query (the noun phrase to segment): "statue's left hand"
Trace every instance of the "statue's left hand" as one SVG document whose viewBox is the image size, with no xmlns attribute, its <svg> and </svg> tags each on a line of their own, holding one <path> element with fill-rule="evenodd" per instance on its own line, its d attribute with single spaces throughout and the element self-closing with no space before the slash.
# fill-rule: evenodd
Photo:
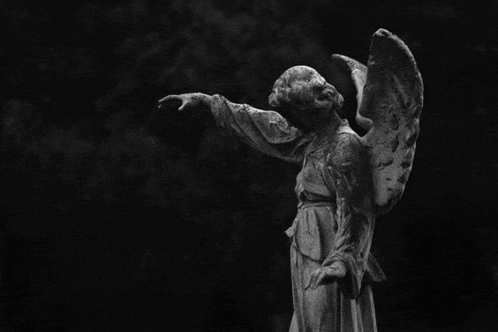
<svg viewBox="0 0 498 332">
<path fill-rule="evenodd" d="M 177 100 L 181 102 L 181 104 L 177 111 L 182 111 L 190 109 L 194 109 L 204 105 L 209 104 L 211 100 L 211 96 L 201 93 L 184 93 L 186 94 L 174 95 L 169 95 L 165 97 L 158 101 L 158 108 L 162 108 L 164 104 L 168 102 Z"/>
<path fill-rule="evenodd" d="M 315 289 L 319 286 L 329 284 L 342 278 L 346 275 L 346 267 L 343 261 L 335 261 L 329 265 L 323 265 L 319 268 L 314 271 L 311 275 L 308 283 L 305 289 L 311 288 Z"/>
</svg>

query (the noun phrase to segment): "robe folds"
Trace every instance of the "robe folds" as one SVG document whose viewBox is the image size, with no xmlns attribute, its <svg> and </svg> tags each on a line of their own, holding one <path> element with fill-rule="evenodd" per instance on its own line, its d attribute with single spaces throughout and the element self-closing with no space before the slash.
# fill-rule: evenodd
<svg viewBox="0 0 498 332">
<path fill-rule="evenodd" d="M 277 112 L 259 110 L 245 104 L 235 104 L 219 95 L 214 95 L 211 105 L 212 112 L 218 125 L 231 133 L 252 147 L 264 153 L 303 166 L 297 177 L 295 191 L 299 202 L 296 218 L 285 234 L 291 239 L 290 256 L 294 312 L 290 328 L 290 332 L 364 332 L 377 331 L 375 311 L 371 283 L 385 280 L 384 274 L 370 252 L 375 220 L 375 216 L 371 212 L 371 205 L 364 203 L 365 199 L 355 192 L 365 190 L 364 169 L 359 159 L 355 159 L 361 148 L 361 143 L 345 120 L 335 133 L 322 137 L 313 132 L 305 133 L 292 126 Z M 347 268 L 346 276 L 338 281 L 313 289 L 305 289 L 312 272 L 319 268 L 326 258 L 343 261 Z"/>
</svg>

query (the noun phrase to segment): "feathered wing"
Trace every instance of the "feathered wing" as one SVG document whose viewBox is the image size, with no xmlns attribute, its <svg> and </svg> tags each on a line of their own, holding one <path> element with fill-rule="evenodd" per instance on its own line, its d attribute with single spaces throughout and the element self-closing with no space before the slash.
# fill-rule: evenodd
<svg viewBox="0 0 498 332">
<path fill-rule="evenodd" d="M 345 79 L 352 80 L 356 90 L 356 96 L 358 108 L 355 117 L 357 124 L 366 130 L 371 129 L 372 125 L 372 121 L 366 118 L 359 114 L 359 111 L 363 97 L 363 91 L 367 76 L 367 67 L 361 63 L 353 59 L 343 55 L 335 54 L 332 57 L 332 66 L 334 67 L 336 75 L 338 74 L 342 76 L 350 76 Z"/>
<path fill-rule="evenodd" d="M 398 37 L 383 29 L 379 29 L 373 36 L 368 63 L 366 68 L 355 60 L 339 55 L 334 55 L 333 60 L 346 66 L 350 69 L 351 77 L 357 89 L 358 109 L 356 118 L 360 126 L 370 130 L 363 138 L 370 150 L 370 154 L 375 194 L 375 203 L 380 208 L 380 212 L 387 212 L 395 205 L 402 195 L 411 170 L 419 131 L 419 123 L 420 115 L 423 105 L 423 82 L 415 61 L 410 50 Z"/>
</svg>

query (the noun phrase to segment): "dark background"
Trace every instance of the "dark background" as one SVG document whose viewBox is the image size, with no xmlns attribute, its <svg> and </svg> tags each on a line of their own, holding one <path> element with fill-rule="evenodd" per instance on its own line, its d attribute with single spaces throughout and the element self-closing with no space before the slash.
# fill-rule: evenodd
<svg viewBox="0 0 498 332">
<path fill-rule="evenodd" d="M 382 26 L 405 40 L 417 60 L 425 85 L 425 104 L 413 172 L 401 203 L 378 221 L 372 250 L 389 278 L 385 283 L 374 285 L 379 331 L 498 331 L 498 226 L 497 219 L 498 151 L 498 1 L 350 1 L 346 0 L 122 1 L 0 1 L 1 192 L 0 255 L 0 331 L 285 331 L 292 312 L 288 243 L 283 231 L 291 225 L 296 208 L 293 187 L 298 168 L 251 150 L 217 130 L 209 114 L 178 114 L 173 108 L 157 111 L 156 101 L 166 94 L 197 91 L 223 94 L 232 101 L 249 103 L 265 110 L 273 82 L 286 68 L 303 63 L 315 67 L 350 99 L 351 91 L 328 73 L 329 56 L 334 53 L 345 54 L 365 63 L 372 34 Z"/>
</svg>

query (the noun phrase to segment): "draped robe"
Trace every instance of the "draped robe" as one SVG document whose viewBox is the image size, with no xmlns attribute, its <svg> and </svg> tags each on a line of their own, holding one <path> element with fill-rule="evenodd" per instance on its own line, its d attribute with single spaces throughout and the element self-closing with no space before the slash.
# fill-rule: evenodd
<svg viewBox="0 0 498 332">
<path fill-rule="evenodd" d="M 291 125 L 277 112 L 259 110 L 245 104 L 235 104 L 219 95 L 214 95 L 211 108 L 217 124 L 254 148 L 264 153 L 303 166 L 297 177 L 295 190 L 299 202 L 297 215 L 292 225 L 286 232 L 291 241 L 290 251 L 294 313 L 290 328 L 290 332 L 364 332 L 377 331 L 374 304 L 371 283 L 384 280 L 385 276 L 370 252 L 375 220 L 371 196 L 372 192 L 367 153 L 359 138 L 344 120 L 335 133 L 321 137 L 314 132 L 304 133 Z M 305 289 L 312 272 L 319 268 L 326 258 L 343 261 L 347 269 L 346 276 L 338 281 L 313 289 Z"/>
</svg>

